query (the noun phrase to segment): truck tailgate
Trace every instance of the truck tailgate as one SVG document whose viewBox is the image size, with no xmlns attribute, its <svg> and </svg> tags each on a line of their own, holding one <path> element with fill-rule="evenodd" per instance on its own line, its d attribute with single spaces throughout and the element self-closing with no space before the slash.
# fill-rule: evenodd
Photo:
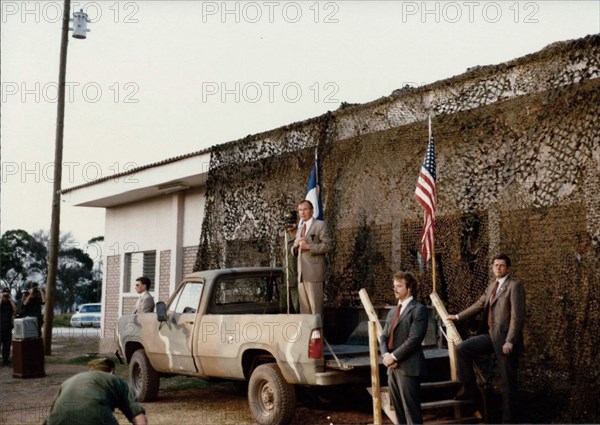
<svg viewBox="0 0 600 425">
<path fill-rule="evenodd" d="M 361 345 L 337 344 L 339 345 L 324 346 L 324 355 L 326 367 L 329 368 L 343 370 L 349 370 L 357 368 L 366 368 L 370 367 L 369 350 L 369 346 Z"/>
<path fill-rule="evenodd" d="M 360 345 L 355 345 L 342 344 L 338 345 L 331 345 L 331 349 L 335 355 L 334 357 L 327 345 L 324 350 L 324 354 L 326 367 L 334 369 L 345 370 L 368 368 L 370 367 L 370 355 L 368 346 Z M 439 348 L 427 347 L 423 349 L 426 360 L 435 359 L 439 358 L 444 359 L 448 358 L 448 350 L 444 348 Z M 379 361 L 380 367 L 383 367 L 382 359 L 379 355 Z"/>
</svg>

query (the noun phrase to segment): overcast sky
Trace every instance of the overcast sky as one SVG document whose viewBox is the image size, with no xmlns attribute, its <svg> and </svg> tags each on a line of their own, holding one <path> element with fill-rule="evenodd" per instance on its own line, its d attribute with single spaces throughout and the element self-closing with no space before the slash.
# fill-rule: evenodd
<svg viewBox="0 0 600 425">
<path fill-rule="evenodd" d="M 497 64 L 537 51 L 554 42 L 577 38 L 600 32 L 600 1 L 394 1 L 260 1 L 256 2 L 166 1 L 118 1 L 72 2 L 72 11 L 84 8 L 91 21 L 87 40 L 69 38 L 64 145 L 63 188 L 70 187 L 137 166 L 237 139 L 337 109 L 341 102 L 360 103 L 372 101 L 408 84 L 416 87 L 463 73 L 471 66 Z M 62 1 L 1 1 L 1 54 L 2 107 L 1 120 L 1 231 L 20 228 L 30 232 L 50 227 Z M 61 232 L 71 231 L 81 244 L 104 232 L 104 209 L 75 207 L 62 203 Z"/>
</svg>

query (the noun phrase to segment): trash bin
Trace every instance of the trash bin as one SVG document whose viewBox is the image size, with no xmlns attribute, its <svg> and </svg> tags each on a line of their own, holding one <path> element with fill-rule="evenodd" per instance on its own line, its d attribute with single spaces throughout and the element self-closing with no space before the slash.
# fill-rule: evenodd
<svg viewBox="0 0 600 425">
<path fill-rule="evenodd" d="M 45 376 L 45 363 L 43 339 L 37 336 L 37 319 L 31 331 L 32 326 L 27 319 L 34 319 L 36 318 L 15 319 L 15 327 L 14 338 L 12 342 L 13 350 L 13 378 L 33 378 Z"/>
</svg>

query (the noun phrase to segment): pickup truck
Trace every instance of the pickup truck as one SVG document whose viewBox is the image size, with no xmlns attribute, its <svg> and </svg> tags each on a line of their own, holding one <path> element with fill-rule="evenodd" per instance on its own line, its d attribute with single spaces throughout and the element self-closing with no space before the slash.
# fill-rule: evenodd
<svg viewBox="0 0 600 425">
<path fill-rule="evenodd" d="M 251 414 L 259 424 L 278 424 L 290 422 L 295 412 L 295 385 L 324 386 L 352 383 L 364 383 L 366 387 L 370 383 L 368 346 L 335 346 L 334 354 L 324 347 L 323 327 L 320 315 L 300 314 L 286 314 L 279 302 L 280 291 L 284 291 L 283 269 L 279 268 L 238 268 L 197 272 L 185 277 L 167 302 L 156 302 L 156 312 L 121 316 L 118 322 L 116 336 L 119 347 L 117 355 L 121 361 L 129 363 L 129 383 L 140 401 L 152 401 L 157 395 L 161 376 L 185 375 L 208 379 L 223 379 L 237 381 L 242 388 L 246 385 Z"/>
</svg>

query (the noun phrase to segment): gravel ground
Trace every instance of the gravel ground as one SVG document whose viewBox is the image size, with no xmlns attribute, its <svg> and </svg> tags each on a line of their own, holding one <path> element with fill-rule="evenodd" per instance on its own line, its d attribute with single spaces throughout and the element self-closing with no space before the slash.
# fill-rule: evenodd
<svg viewBox="0 0 600 425">
<path fill-rule="evenodd" d="M 71 376 L 86 369 L 87 361 L 95 356 L 98 345 L 98 338 L 94 336 L 75 337 L 63 334 L 54 338 L 51 356 L 46 356 L 45 377 L 24 379 L 14 378 L 12 366 L 0 366 L 0 424 L 42 424 L 61 383 Z M 156 401 L 144 404 L 151 424 L 194 424 L 254 424 L 248 408 L 246 396 L 238 393 L 230 383 L 224 382 L 215 384 L 192 378 L 161 378 L 161 390 Z M 297 392 L 297 409 L 292 424 L 365 424 L 373 422 L 370 400 L 364 388 L 333 389 L 316 394 L 304 388 L 299 388 Z M 127 376 L 127 366 L 118 366 L 117 373 L 123 377 Z M 128 423 L 125 417 L 118 414 L 119 422 L 124 425 Z M 384 423 L 392 423 L 384 415 Z"/>
</svg>

